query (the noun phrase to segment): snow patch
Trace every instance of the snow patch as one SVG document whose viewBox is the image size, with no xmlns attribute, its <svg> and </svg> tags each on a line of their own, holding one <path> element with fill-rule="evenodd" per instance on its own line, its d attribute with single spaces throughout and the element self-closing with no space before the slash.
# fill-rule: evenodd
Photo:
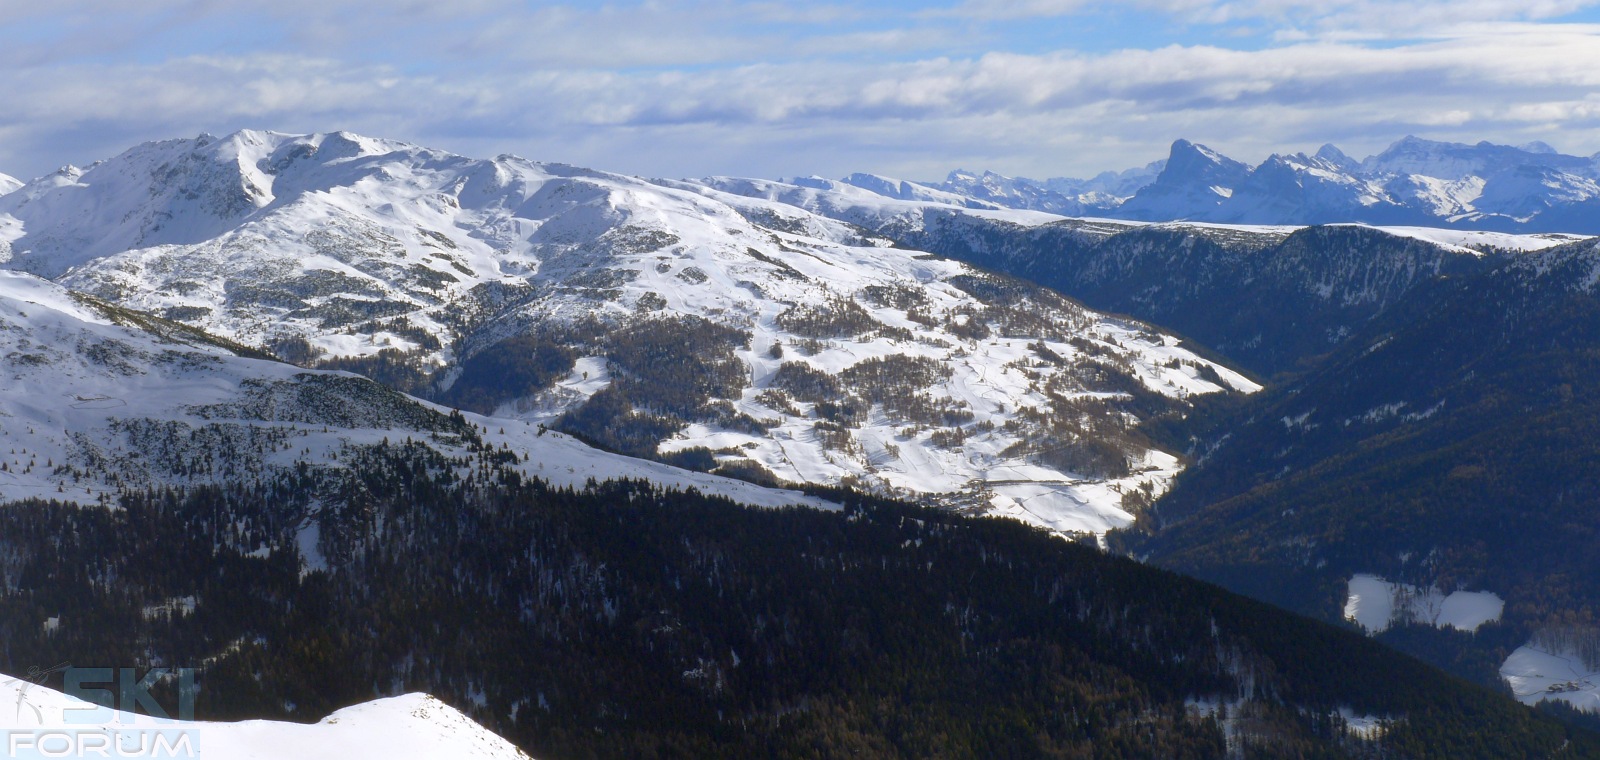
<svg viewBox="0 0 1600 760">
<path fill-rule="evenodd" d="M 1380 738 L 1387 730 L 1389 720 L 1375 716 L 1360 714 L 1347 707 L 1341 707 L 1338 712 L 1351 734 L 1358 738 L 1370 741 Z"/>
<path fill-rule="evenodd" d="M 1348 582 L 1347 599 L 1344 608 L 1344 617 L 1357 623 L 1371 634 L 1376 634 L 1399 622 L 1414 621 L 1442 628 L 1449 627 L 1465 631 L 1474 631 L 1483 624 L 1499 620 L 1505 602 L 1494 593 L 1485 591 L 1456 591 L 1447 595 L 1436 588 L 1423 589 L 1413 585 L 1391 582 L 1375 575 L 1355 574 Z"/>
<path fill-rule="evenodd" d="M 197 603 L 196 597 L 191 596 L 169 598 L 157 604 L 145 606 L 142 611 L 143 618 L 149 620 L 178 617 L 193 613 Z"/>
</svg>

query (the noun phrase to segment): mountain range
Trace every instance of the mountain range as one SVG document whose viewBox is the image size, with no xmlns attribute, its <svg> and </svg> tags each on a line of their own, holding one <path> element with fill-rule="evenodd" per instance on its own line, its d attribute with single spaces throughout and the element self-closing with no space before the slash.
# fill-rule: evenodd
<svg viewBox="0 0 1600 760">
<path fill-rule="evenodd" d="M 700 757 L 828 751 L 890 757 L 960 746 L 967 755 L 1049 754 L 1115 745 L 1135 754 L 1495 755 L 1586 751 L 1591 739 L 1360 639 L 1362 632 L 1493 688 L 1585 707 L 1600 689 L 1551 674 L 1600 662 L 1590 532 L 1597 246 L 1581 234 L 1468 229 L 1513 218 L 1484 210 L 1531 161 L 1574 178 L 1588 165 L 1545 149 L 1405 142 L 1360 163 L 1331 148 L 1249 167 L 1182 140 L 1164 163 L 1087 180 L 1031 181 L 959 172 L 941 187 L 879 177 L 649 180 L 508 156 L 480 159 L 351 134 L 243 132 L 145 144 L 86 168 L 66 167 L 0 195 L 0 534 L 17 537 L 0 556 L 0 626 L 12 663 L 113 652 L 145 662 L 210 662 L 211 716 L 302 719 L 378 697 L 428 690 L 541 756 L 629 756 L 645 745 Z M 1354 630 L 1300 620 L 1196 582 L 1058 539 L 1081 537 Z M 1349 218 L 1376 209 L 1421 207 L 1421 188 L 1478 204 L 1470 215 Z M 1319 203 L 1337 224 L 1290 221 Z M 956 683 L 997 696 L 976 711 Z M 1460 729 L 1465 704 L 1487 734 Z M 1558 218 L 1550 205 L 1516 224 Z"/>
<path fill-rule="evenodd" d="M 1312 154 L 1275 154 L 1253 167 L 1189 140 L 1176 140 L 1167 159 L 1123 172 L 1107 172 L 1089 180 L 1065 178 L 1038 180 L 958 170 L 939 182 L 910 182 L 863 174 L 852 174 L 842 182 L 893 198 L 941 200 L 982 207 L 1029 209 L 1064 215 L 1161 222 L 1181 220 L 1232 224 L 1287 225 L 1354 223 L 1511 232 L 1600 233 L 1600 156 L 1564 156 L 1542 142 L 1516 147 L 1481 142 L 1475 145 L 1432 141 L 1410 136 L 1359 162 L 1329 143 Z"/>
<path fill-rule="evenodd" d="M 703 184 L 656 182 L 506 156 L 482 161 L 344 133 L 303 136 L 242 132 L 232 135 L 146 144 L 84 170 L 68 168 L 0 197 L 0 266 L 35 274 L 120 307 L 152 313 L 313 368 L 354 370 L 448 406 L 563 430 L 607 449 L 773 484 L 853 484 L 885 493 L 930 494 L 973 508 L 1003 512 L 1056 530 L 1096 533 L 1131 522 L 1133 504 L 1163 492 L 1179 464 L 1133 431 L 1138 421 L 1185 408 L 1194 394 L 1252 392 L 1260 386 L 1144 324 L 1096 313 L 1037 286 L 899 248 L 855 224 Z M 900 218 L 926 204 L 871 205 L 879 218 Z"/>
</svg>

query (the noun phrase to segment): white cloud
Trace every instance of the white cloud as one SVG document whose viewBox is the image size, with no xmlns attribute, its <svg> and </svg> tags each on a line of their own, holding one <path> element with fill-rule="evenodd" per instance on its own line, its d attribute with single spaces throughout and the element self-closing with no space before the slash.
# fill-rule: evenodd
<svg viewBox="0 0 1600 760">
<path fill-rule="evenodd" d="M 1144 14 L 1146 23 L 1180 27 L 1188 25 L 1215 26 L 1249 24 L 1251 31 L 1263 25 L 1279 41 L 1296 41 L 1313 37 L 1351 39 L 1407 38 L 1436 35 L 1459 25 L 1486 22 L 1500 23 L 1554 19 L 1599 6 L 1600 0 L 1412 0 L 1403 3 L 1392 0 L 1132 0 L 1117 4 L 1121 11 Z M 1062 17 L 1110 13 L 1105 5 L 1079 0 L 966 0 L 950 8 L 934 11 L 932 15 L 950 15 L 994 21 L 1014 19 Z"/>
<path fill-rule="evenodd" d="M 136 4 L 111 0 L 57 0 L 51 3 L 0 5 L 0 65 L 33 66 L 111 55 L 150 56 L 175 43 L 193 52 L 210 38 L 236 52 L 279 52 L 425 67 L 455 64 L 502 66 L 512 63 L 564 68 L 633 68 L 755 62 L 832 52 L 859 38 L 887 51 L 920 48 L 950 40 L 949 34 L 903 25 L 895 13 L 870 14 L 842 5 L 716 0 L 637 0 L 604 3 L 507 0 L 279 0 L 144 0 Z"/>
</svg>

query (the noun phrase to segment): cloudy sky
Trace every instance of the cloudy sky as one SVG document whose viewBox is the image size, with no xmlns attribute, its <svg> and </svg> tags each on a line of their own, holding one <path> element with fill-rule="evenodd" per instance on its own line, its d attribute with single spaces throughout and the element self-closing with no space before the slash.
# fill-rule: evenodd
<svg viewBox="0 0 1600 760">
<path fill-rule="evenodd" d="M 957 166 L 1031 176 L 1081 176 L 1161 159 L 1174 138 L 1186 137 L 1247 161 L 1333 142 L 1358 159 L 1407 134 L 1469 142 L 1547 142 L 1567 153 L 1600 152 L 1600 0 L 1127 0 L 964 0 L 831 4 L 826 0 L 662 0 L 600 4 L 502 0 L 55 0 L 43 3 L 0 2 L 0 171 L 25 178 L 115 154 L 140 141 L 250 128 L 294 132 L 349 130 L 481 156 L 506 153 L 651 176 L 743 175 L 768 177 L 869 171 L 911 178 L 938 178 Z"/>
</svg>

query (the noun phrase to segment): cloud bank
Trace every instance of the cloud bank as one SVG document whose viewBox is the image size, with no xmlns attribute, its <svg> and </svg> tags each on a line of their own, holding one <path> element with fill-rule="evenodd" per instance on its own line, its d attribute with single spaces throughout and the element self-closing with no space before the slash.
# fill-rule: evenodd
<svg viewBox="0 0 1600 760">
<path fill-rule="evenodd" d="M 508 153 L 652 176 L 836 174 L 860 170 L 933 178 L 958 165 L 1038 176 L 1090 174 L 1158 159 L 1174 137 L 1194 139 L 1248 160 L 1331 141 L 1359 156 L 1410 133 L 1441 139 L 1519 143 L 1540 139 L 1572 153 L 1600 151 L 1600 25 L 1585 23 L 1591 3 L 1563 0 L 1394 3 L 1348 2 L 1146 0 L 1114 10 L 1076 0 L 970 1 L 942 6 L 853 10 L 844 6 L 724 2 L 652 2 L 598 7 L 474 0 L 463 3 L 286 0 L 269 8 L 226 0 L 151 0 L 134 13 L 105 0 L 62 0 L 49 10 L 0 9 L 0 170 L 23 177 L 111 155 L 139 141 L 248 127 L 292 131 L 347 129 L 477 155 Z M 1160 20 L 1129 34 L 1130 12 Z"/>
</svg>

